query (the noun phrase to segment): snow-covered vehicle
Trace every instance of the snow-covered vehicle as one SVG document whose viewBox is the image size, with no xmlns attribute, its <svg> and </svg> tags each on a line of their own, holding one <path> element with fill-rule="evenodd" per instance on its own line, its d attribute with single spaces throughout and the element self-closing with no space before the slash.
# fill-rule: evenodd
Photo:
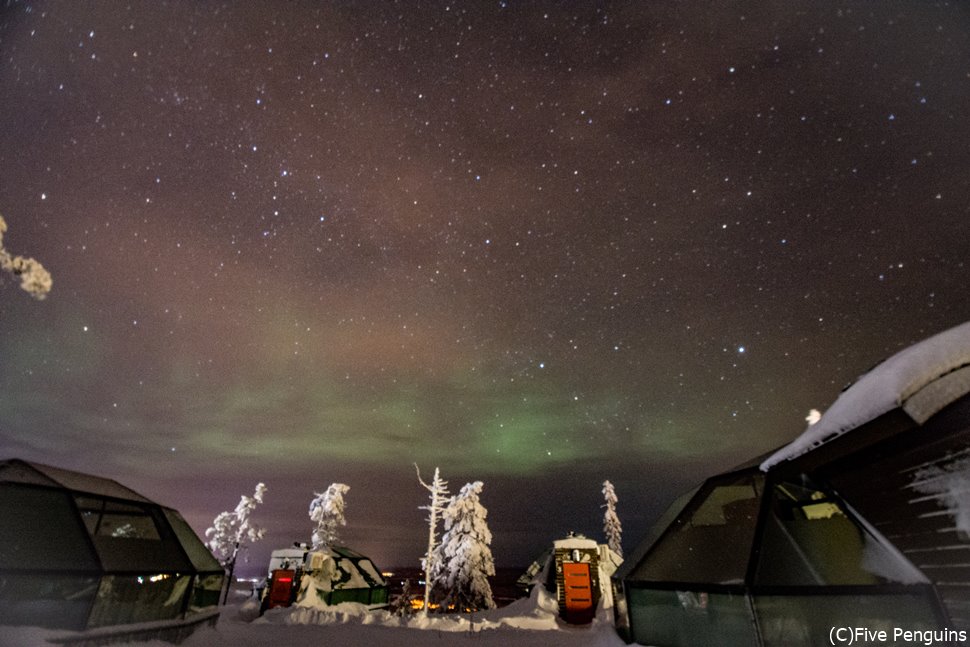
<svg viewBox="0 0 970 647">
<path fill-rule="evenodd" d="M 551 547 L 544 551 L 518 580 L 517 585 L 528 592 L 536 585 L 544 586 L 550 593 L 554 593 L 559 604 L 560 617 L 572 624 L 585 624 L 591 622 L 595 615 L 597 607 L 612 608 L 614 599 L 611 581 L 611 577 L 624 560 L 606 544 L 601 544 L 580 534 L 570 533 L 567 537 L 553 542 Z"/>
<path fill-rule="evenodd" d="M 336 546 L 312 550 L 305 544 L 295 544 L 294 547 L 275 550 L 271 554 L 267 584 L 262 596 L 262 609 L 291 605 L 320 608 L 347 602 L 356 602 L 373 609 L 386 606 L 388 602 L 388 586 L 380 572 L 369 558 L 345 547 Z"/>
</svg>

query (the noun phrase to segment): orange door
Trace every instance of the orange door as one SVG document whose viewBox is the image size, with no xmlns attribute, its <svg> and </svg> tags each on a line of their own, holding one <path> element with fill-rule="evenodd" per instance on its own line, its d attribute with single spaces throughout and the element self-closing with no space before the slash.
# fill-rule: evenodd
<svg viewBox="0 0 970 647">
<path fill-rule="evenodd" d="M 587 622 L 591 619 L 593 612 L 593 600 L 590 571 L 590 565 L 586 563 L 563 563 L 564 592 L 567 620 L 575 622 Z"/>
</svg>

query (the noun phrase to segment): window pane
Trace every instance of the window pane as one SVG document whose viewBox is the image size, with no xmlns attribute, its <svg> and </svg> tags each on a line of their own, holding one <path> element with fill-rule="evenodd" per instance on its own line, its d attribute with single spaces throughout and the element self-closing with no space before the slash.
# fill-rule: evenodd
<svg viewBox="0 0 970 647">
<path fill-rule="evenodd" d="M 106 512 L 115 513 L 145 514 L 145 508 L 139 505 L 135 504 L 112 501 L 105 501 L 104 508 Z"/>
<path fill-rule="evenodd" d="M 192 578 L 188 576 L 163 574 L 133 576 L 103 576 L 89 624 L 92 627 L 136 623 L 177 618 L 182 613 Z"/>
<path fill-rule="evenodd" d="M 0 509 L 2 516 L 0 523 L 0 569 L 77 570 L 98 571 L 100 567 L 91 552 L 88 539 L 84 535 L 84 530 L 68 494 L 63 491 L 15 485 L 0 485 Z"/>
<path fill-rule="evenodd" d="M 789 483 L 783 483 L 773 487 L 770 511 L 766 520 L 756 581 L 760 585 L 866 585 L 892 582 L 912 584 L 919 573 L 899 555 L 882 544 L 880 539 L 865 530 L 844 508 L 840 502 L 813 488 Z"/>
<path fill-rule="evenodd" d="M 103 510 L 105 501 L 103 499 L 80 495 L 75 495 L 75 502 L 78 508 L 83 511 L 94 511 L 99 513 Z"/>
<path fill-rule="evenodd" d="M 193 574 L 195 570 L 182 548 L 177 537 L 170 529 L 159 508 L 128 506 L 122 512 L 120 506 L 108 505 L 92 538 L 103 568 L 108 572 L 175 572 Z"/>
<path fill-rule="evenodd" d="M 211 572 L 221 574 L 225 571 L 209 550 L 184 519 L 176 511 L 169 509 L 163 509 L 163 513 L 171 526 L 183 549 L 186 553 L 197 571 L 202 572 Z"/>
<path fill-rule="evenodd" d="M 98 523 L 100 522 L 101 516 L 99 512 L 88 510 L 81 510 L 80 515 L 86 529 L 90 535 L 94 535 L 97 529 Z"/>
<path fill-rule="evenodd" d="M 92 536 L 137 539 L 159 540 L 160 536 L 155 522 L 149 510 L 140 505 L 109 501 L 95 497 L 76 495 L 75 500 L 86 528 Z"/>
<path fill-rule="evenodd" d="M 631 629 L 631 636 L 636 643 L 646 645 L 677 645 L 695 647 L 733 645 L 756 645 L 757 641 L 752 616 L 747 602 L 742 594 L 709 593 L 701 591 L 669 591 L 632 588 L 627 590 L 627 595 Z"/>
<path fill-rule="evenodd" d="M 733 480 L 705 487 L 677 519 L 632 574 L 633 579 L 651 581 L 671 581 L 739 584 L 743 582 L 747 568 L 758 513 L 760 488 L 763 478 L 759 475 L 744 475 Z"/>
<path fill-rule="evenodd" d="M 872 631 L 884 630 L 891 638 L 894 628 L 900 627 L 909 630 L 941 630 L 940 621 L 936 619 L 929 598 L 929 588 L 921 588 L 921 592 L 910 595 L 824 595 L 802 596 L 755 596 L 754 603 L 765 647 L 800 645 L 814 645 L 829 644 L 829 632 L 832 627 L 865 627 Z"/>
<path fill-rule="evenodd" d="M 93 600 L 98 589 L 99 576 L 62 574 L 46 571 L 25 573 L 4 573 L 0 578 L 0 624 L 41 626 L 53 628 L 80 630 L 85 628 Z"/>
<path fill-rule="evenodd" d="M 160 540 L 158 531 L 153 518 L 145 514 L 120 514 L 104 513 L 97 531 L 97 535 L 118 538 Z"/>
<path fill-rule="evenodd" d="M 225 579 L 225 575 L 219 574 L 217 575 L 204 575 L 196 576 L 194 582 L 192 595 L 190 601 L 190 611 L 197 612 L 219 604 Z"/>
</svg>

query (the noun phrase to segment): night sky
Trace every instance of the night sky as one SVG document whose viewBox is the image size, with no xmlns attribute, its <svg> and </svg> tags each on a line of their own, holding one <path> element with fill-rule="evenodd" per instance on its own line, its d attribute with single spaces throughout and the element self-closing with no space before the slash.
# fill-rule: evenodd
<svg viewBox="0 0 970 647">
<path fill-rule="evenodd" d="M 262 480 L 269 490 L 255 520 L 271 530 L 242 571 L 260 571 L 270 550 L 310 536 L 309 500 L 333 481 L 348 483 L 346 542 L 383 566 L 417 565 L 427 533 L 415 461 L 428 479 L 437 465 L 455 493 L 467 481 L 482 480 L 498 565 L 523 565 L 569 529 L 601 537 L 603 479 L 615 482 L 628 553 L 671 499 L 710 475 L 784 444 L 802 432 L 810 408 L 826 409 L 846 384 L 896 350 L 970 318 L 970 7 L 963 3 L 899 2 L 383 2 L 322 3 L 106 2 L 3 2 L 0 18 L 0 212 L 7 220 L 6 248 L 41 261 L 54 277 L 50 297 L 35 301 L 7 274 L 0 285 L 0 458 L 17 457 L 107 476 L 182 512 L 199 533 Z"/>
</svg>

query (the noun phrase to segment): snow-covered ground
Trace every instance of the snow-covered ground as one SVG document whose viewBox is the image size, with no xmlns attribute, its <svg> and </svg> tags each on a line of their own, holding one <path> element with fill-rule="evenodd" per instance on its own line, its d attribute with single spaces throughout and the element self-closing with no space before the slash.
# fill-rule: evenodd
<svg viewBox="0 0 970 647">
<path fill-rule="evenodd" d="M 465 645 L 501 645 L 505 647 L 624 647 L 609 620 L 610 610 L 601 610 L 591 625 L 576 627 L 559 620 L 555 598 L 537 586 L 531 597 L 519 600 L 505 607 L 468 616 L 440 616 L 400 618 L 385 611 L 368 611 L 358 604 L 344 604 L 325 610 L 296 607 L 272 610 L 258 618 L 258 608 L 253 601 L 224 607 L 217 626 L 198 630 L 183 643 L 183 647 L 230 647 L 276 645 L 295 647 L 329 644 L 345 647 L 368 647 L 433 644 L 438 647 Z M 47 638 L 65 632 L 52 632 L 34 628 L 0 627 L 0 646 L 39 647 L 49 646 Z M 129 647 L 170 647 L 170 643 L 152 641 L 131 643 Z"/>
</svg>

